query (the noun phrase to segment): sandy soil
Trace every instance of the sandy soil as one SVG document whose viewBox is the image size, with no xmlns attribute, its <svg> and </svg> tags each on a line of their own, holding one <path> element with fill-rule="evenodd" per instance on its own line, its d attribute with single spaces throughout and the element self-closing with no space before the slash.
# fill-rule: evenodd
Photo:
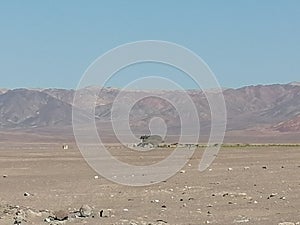
<svg viewBox="0 0 300 225">
<path fill-rule="evenodd" d="M 87 164 L 74 144 L 70 144 L 71 148 L 63 151 L 60 144 L 43 143 L 27 144 L 3 144 L 0 148 L 0 225 L 7 225 L 17 223 L 15 216 L 16 211 L 23 209 L 25 219 L 18 224 L 148 224 L 223 224 L 257 224 L 272 225 L 284 222 L 299 224 L 300 216 L 300 148 L 294 147 L 271 147 L 257 148 L 253 147 L 235 148 L 223 148 L 209 170 L 200 173 L 197 168 L 204 149 L 198 149 L 183 170 L 165 182 L 145 187 L 133 187 L 116 184 L 101 177 L 95 179 L 96 174 Z M 120 159 L 133 164 L 148 164 L 161 159 L 172 150 L 163 150 L 134 154 L 128 149 L 110 146 L 111 152 Z M 57 221 L 43 222 L 49 213 L 54 211 L 75 212 L 84 204 L 91 206 L 95 215 L 87 218 L 80 217 L 61 222 Z M 107 218 L 99 217 L 98 211 L 111 209 Z M 24 196 L 25 192 L 29 192 L 30 196 Z"/>
</svg>

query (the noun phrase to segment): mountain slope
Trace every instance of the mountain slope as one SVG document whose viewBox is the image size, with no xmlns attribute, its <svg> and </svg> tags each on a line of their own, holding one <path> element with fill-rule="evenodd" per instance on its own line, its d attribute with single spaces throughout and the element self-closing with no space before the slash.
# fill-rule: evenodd
<svg viewBox="0 0 300 225">
<path fill-rule="evenodd" d="M 5 128 L 21 128 L 41 126 L 47 126 L 64 125 L 71 124 L 71 116 L 72 106 L 69 104 L 40 91 L 23 89 L 17 89 L 15 90 L 10 90 L 0 96 L 0 127 Z"/>
</svg>

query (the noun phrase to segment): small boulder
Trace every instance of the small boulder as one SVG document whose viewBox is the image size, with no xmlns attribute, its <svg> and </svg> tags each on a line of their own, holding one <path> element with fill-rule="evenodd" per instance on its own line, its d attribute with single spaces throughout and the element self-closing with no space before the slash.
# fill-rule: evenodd
<svg viewBox="0 0 300 225">
<path fill-rule="evenodd" d="M 112 217 L 113 215 L 113 210 L 111 209 L 102 209 L 99 213 L 99 217 L 104 218 Z"/>
<path fill-rule="evenodd" d="M 83 205 L 80 209 L 79 211 L 82 218 L 83 217 L 88 217 L 92 216 L 93 213 L 93 209 L 88 205 Z"/>
<path fill-rule="evenodd" d="M 46 217 L 48 218 L 45 218 L 44 222 L 50 223 L 52 221 L 50 217 Z"/>
<path fill-rule="evenodd" d="M 54 212 L 54 219 L 60 221 L 64 221 L 68 219 L 69 215 L 70 214 L 66 211 L 64 210 L 61 210 Z"/>
</svg>

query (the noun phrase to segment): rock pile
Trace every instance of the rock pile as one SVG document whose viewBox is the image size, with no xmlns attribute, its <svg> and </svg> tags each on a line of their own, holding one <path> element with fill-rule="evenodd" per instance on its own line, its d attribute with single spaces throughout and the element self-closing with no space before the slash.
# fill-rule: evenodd
<svg viewBox="0 0 300 225">
<path fill-rule="evenodd" d="M 91 218 L 104 218 L 113 217 L 113 209 L 105 209 L 99 210 L 96 214 L 94 209 L 88 205 L 83 205 L 77 210 L 72 211 L 64 210 L 53 211 L 47 210 L 36 210 L 34 209 L 6 204 L 4 205 L 0 205 L 0 224 L 2 224 L 1 220 L 6 221 L 12 221 L 11 225 L 12 224 L 20 225 L 37 224 L 47 223 L 50 225 L 56 225 L 61 224 L 65 222 L 69 222 L 80 219 L 83 220 Z"/>
<path fill-rule="evenodd" d="M 78 224 L 102 224 L 105 218 L 111 218 L 115 217 L 115 211 L 111 209 L 105 209 L 97 210 L 88 205 L 82 205 L 79 209 L 75 209 L 71 211 L 67 210 L 49 211 L 51 210 L 38 210 L 27 207 L 14 206 L 8 204 L 2 205 L 0 203 L 0 224 L 30 225 L 45 224 L 45 225 Z M 165 225 L 169 223 L 164 220 L 159 219 L 150 222 L 144 220 L 146 219 L 138 216 L 137 220 L 130 220 L 122 219 L 113 223 L 116 225 L 122 225 L 126 224 L 135 225 L 145 224 L 154 225 Z M 91 220 L 94 219 L 94 221 Z"/>
</svg>

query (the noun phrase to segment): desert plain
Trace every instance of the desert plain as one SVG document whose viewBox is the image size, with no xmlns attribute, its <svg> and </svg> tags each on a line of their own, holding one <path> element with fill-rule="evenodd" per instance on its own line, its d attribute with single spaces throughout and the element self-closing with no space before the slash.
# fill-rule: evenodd
<svg viewBox="0 0 300 225">
<path fill-rule="evenodd" d="M 23 224 L 33 225 L 50 224 L 87 224 L 96 225 L 100 224 L 131 225 L 169 224 L 174 225 L 223 224 L 250 224 L 273 225 L 282 224 L 286 225 L 299 224 L 300 220 L 300 147 L 294 146 L 244 146 L 222 147 L 213 164 L 205 172 L 199 172 L 198 167 L 204 148 L 198 148 L 183 169 L 172 177 L 160 183 L 147 186 L 137 187 L 121 185 L 108 180 L 97 174 L 85 161 L 75 143 L 69 143 L 69 149 L 63 151 L 61 143 L 25 143 L 3 142 L 0 147 L 0 225 Z M 125 147 L 110 144 L 107 148 L 111 151 L 112 156 L 130 164 L 141 165 L 152 164 L 161 160 L 173 151 L 170 149 L 160 149 L 144 152 L 133 152 Z"/>
</svg>

